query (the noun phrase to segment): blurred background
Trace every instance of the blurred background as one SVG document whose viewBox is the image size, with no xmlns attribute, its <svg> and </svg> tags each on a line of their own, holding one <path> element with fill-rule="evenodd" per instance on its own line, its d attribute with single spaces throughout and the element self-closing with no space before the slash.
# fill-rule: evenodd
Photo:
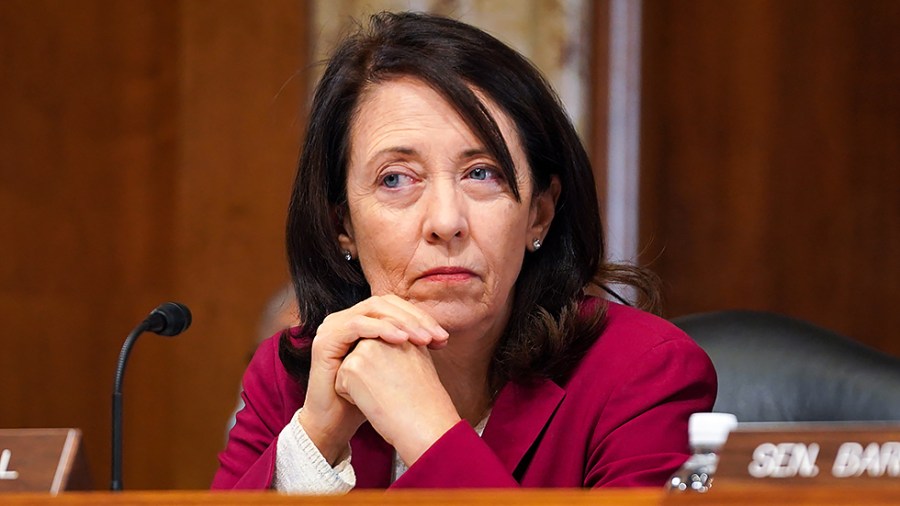
<svg viewBox="0 0 900 506">
<path fill-rule="evenodd" d="M 111 390 L 116 357 L 126 334 L 159 302 L 178 299 L 193 308 L 194 326 L 176 340 L 146 335 L 135 346 L 125 383 L 125 485 L 127 489 L 206 488 L 214 472 L 243 369 L 259 337 L 258 325 L 268 299 L 288 281 L 283 249 L 284 218 L 310 90 L 322 69 L 317 64 L 355 19 L 383 9 L 426 10 L 450 15 L 485 28 L 532 58 L 555 84 L 593 157 L 613 257 L 649 264 L 665 281 L 666 317 L 730 307 L 769 310 L 805 319 L 900 357 L 900 4 L 894 0 L 421 0 L 417 1 L 193 0 L 0 0 L 0 393 L 0 427 L 80 427 L 96 489 L 108 487 Z"/>
</svg>

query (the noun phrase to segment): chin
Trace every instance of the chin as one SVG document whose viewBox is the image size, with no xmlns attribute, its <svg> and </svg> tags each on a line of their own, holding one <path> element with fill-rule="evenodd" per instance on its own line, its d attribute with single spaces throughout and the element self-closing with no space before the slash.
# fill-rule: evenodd
<svg viewBox="0 0 900 506">
<path fill-rule="evenodd" d="M 427 301 L 415 301 L 416 305 L 428 312 L 446 331 L 452 334 L 468 331 L 483 326 L 486 320 L 491 320 L 491 315 L 487 306 L 482 302 L 450 301 Z"/>
</svg>

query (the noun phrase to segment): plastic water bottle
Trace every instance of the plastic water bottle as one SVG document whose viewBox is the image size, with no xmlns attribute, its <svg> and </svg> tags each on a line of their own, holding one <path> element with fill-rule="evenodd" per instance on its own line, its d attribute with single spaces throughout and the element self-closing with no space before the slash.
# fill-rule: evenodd
<svg viewBox="0 0 900 506">
<path fill-rule="evenodd" d="M 694 413 L 689 420 L 689 438 L 692 454 L 676 473 L 669 480 L 666 486 L 668 491 L 676 493 L 691 491 L 701 493 L 707 492 L 711 486 L 718 462 L 718 454 L 727 439 L 729 432 L 737 426 L 737 418 L 731 413 Z"/>
</svg>

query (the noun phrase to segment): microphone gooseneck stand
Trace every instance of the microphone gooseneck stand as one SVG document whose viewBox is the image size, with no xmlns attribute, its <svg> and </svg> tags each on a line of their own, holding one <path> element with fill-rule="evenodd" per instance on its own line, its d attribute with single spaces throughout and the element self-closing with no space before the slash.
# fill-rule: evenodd
<svg viewBox="0 0 900 506">
<path fill-rule="evenodd" d="M 145 320 L 135 328 L 127 337 L 120 352 L 116 369 L 112 399 L 112 467 L 110 491 L 122 491 L 122 443 L 123 439 L 122 428 L 122 385 L 126 364 L 133 345 L 141 334 L 147 330 L 147 324 Z"/>
<path fill-rule="evenodd" d="M 168 302 L 159 306 L 127 336 L 119 355 L 115 375 L 112 398 L 112 451 L 110 491 L 123 491 L 122 476 L 122 443 L 123 439 L 122 424 L 122 386 L 126 364 L 134 344 L 142 333 L 149 331 L 165 336 L 175 336 L 187 329 L 191 323 L 191 312 L 185 305 L 173 302 Z"/>
</svg>

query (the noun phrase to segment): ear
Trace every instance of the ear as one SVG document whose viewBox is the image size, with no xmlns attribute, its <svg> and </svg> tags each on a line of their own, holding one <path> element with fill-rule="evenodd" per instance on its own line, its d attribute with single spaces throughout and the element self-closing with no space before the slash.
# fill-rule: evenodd
<svg viewBox="0 0 900 506">
<path fill-rule="evenodd" d="M 561 191 L 561 185 L 557 175 L 552 175 L 549 187 L 539 194 L 535 196 L 531 204 L 531 208 L 529 216 L 529 235 L 526 239 L 526 246 L 529 251 L 535 251 L 534 242 L 535 239 L 543 242 L 555 214 L 556 205 Z"/>
<path fill-rule="evenodd" d="M 336 218 L 339 222 L 339 228 L 341 231 L 338 235 L 338 240 L 341 250 L 349 253 L 354 258 L 358 258 L 358 254 L 354 237 L 352 222 L 349 215 L 349 211 L 345 209 L 336 210 Z"/>
</svg>

